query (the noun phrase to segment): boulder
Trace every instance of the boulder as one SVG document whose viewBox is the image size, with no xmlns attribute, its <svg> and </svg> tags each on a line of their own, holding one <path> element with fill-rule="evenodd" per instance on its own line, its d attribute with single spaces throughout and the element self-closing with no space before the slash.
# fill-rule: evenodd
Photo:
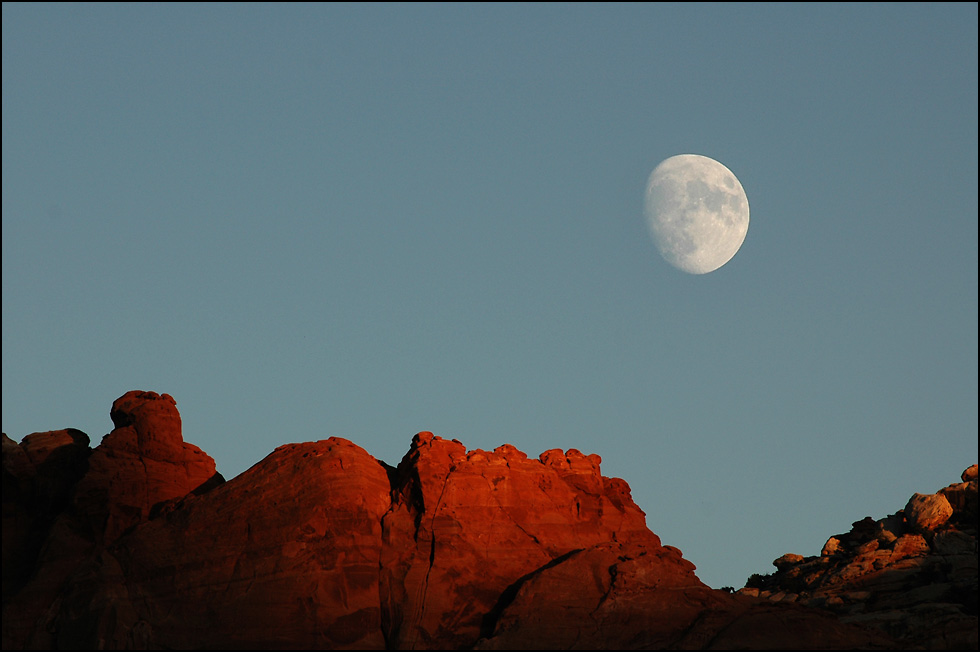
<svg viewBox="0 0 980 652">
<path fill-rule="evenodd" d="M 910 529 L 920 533 L 927 533 L 944 524 L 953 515 L 953 509 L 946 497 L 940 494 L 922 494 L 916 493 L 909 500 L 904 509 L 905 517 Z"/>
<path fill-rule="evenodd" d="M 969 482 L 976 482 L 978 479 L 978 464 L 974 464 L 969 467 L 965 469 L 961 475 L 961 479 L 964 483 Z"/>
<path fill-rule="evenodd" d="M 802 555 L 791 553 L 787 553 L 772 562 L 775 567 L 780 570 L 784 570 L 790 568 L 795 565 L 802 563 L 805 559 Z"/>
</svg>

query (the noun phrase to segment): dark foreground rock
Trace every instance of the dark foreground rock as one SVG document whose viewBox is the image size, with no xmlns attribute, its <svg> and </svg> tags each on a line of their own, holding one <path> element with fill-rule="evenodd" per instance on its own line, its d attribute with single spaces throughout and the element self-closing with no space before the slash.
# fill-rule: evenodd
<svg viewBox="0 0 980 652">
<path fill-rule="evenodd" d="M 878 520 L 868 517 L 854 523 L 850 532 L 829 537 L 819 557 L 786 554 L 773 562 L 778 570 L 771 575 L 753 576 L 739 593 L 783 603 L 793 602 L 827 610 L 846 622 L 871 626 L 911 647 L 926 649 L 978 649 L 978 550 L 977 546 L 978 504 L 977 464 L 965 469 L 960 481 L 931 494 L 914 494 L 902 510 Z"/>
</svg>

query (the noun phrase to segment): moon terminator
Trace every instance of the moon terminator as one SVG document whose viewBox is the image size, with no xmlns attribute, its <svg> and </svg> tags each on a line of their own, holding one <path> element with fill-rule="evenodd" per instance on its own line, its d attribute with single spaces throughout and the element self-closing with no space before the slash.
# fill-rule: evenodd
<svg viewBox="0 0 980 652">
<path fill-rule="evenodd" d="M 718 161 L 701 155 L 685 154 L 671 157 L 660 163 L 653 171 L 648 180 L 645 198 L 645 213 L 653 240 L 664 259 L 676 268 L 691 274 L 703 274 L 716 270 L 728 262 L 740 248 L 746 236 L 749 222 L 749 204 L 743 188 L 733 173 Z"/>
</svg>

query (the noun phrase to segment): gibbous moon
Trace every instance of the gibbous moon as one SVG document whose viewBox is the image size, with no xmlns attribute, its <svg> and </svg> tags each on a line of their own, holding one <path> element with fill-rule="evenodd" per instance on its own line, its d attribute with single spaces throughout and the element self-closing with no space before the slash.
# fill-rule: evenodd
<svg viewBox="0 0 980 652">
<path fill-rule="evenodd" d="M 740 248 L 746 236 L 749 222 L 749 207 L 747 198 L 740 182 L 728 168 L 713 159 L 701 155 L 686 154 L 671 157 L 660 163 L 652 172 L 647 183 L 645 199 L 645 213 L 654 242 L 665 260 L 678 269 L 693 274 L 703 274 L 716 270 L 728 262 Z"/>
</svg>

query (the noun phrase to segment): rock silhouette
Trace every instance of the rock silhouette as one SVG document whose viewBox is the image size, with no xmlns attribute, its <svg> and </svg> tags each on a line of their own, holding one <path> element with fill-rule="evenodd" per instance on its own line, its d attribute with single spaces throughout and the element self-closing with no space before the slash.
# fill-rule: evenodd
<svg viewBox="0 0 980 652">
<path fill-rule="evenodd" d="M 800 570 L 814 563 L 797 555 L 777 559 L 777 572 L 734 594 L 706 586 L 696 577 L 694 565 L 650 531 L 624 480 L 601 476 L 599 456 L 553 449 L 533 459 L 508 444 L 486 452 L 424 432 L 416 434 L 397 468 L 378 461 L 357 445 L 340 438 L 281 446 L 240 476 L 226 483 L 207 454 L 183 440 L 176 404 L 167 394 L 131 391 L 114 402 L 110 414 L 115 428 L 93 450 L 85 433 L 69 430 L 30 434 L 19 444 L 3 435 L 3 649 L 287 649 L 897 649 L 915 646 L 956 647 L 971 621 L 976 648 L 976 478 L 942 495 L 949 509 L 936 500 L 920 501 L 887 523 L 874 540 L 894 558 L 925 560 L 931 555 L 963 555 L 972 535 L 972 604 L 969 589 L 970 559 L 959 559 L 952 588 L 938 597 L 962 596 L 960 603 L 942 602 L 949 629 L 908 619 L 902 628 L 891 627 L 895 619 L 860 618 L 873 610 L 875 588 L 860 602 L 865 612 L 833 608 L 856 603 L 853 574 L 819 582 Z M 842 536 L 819 570 L 853 567 L 867 536 Z M 937 605 L 937 596 L 927 591 L 892 608 L 909 611 Z M 783 584 L 792 581 L 813 587 L 787 600 Z M 933 571 L 905 576 L 918 587 L 929 587 Z"/>
</svg>

